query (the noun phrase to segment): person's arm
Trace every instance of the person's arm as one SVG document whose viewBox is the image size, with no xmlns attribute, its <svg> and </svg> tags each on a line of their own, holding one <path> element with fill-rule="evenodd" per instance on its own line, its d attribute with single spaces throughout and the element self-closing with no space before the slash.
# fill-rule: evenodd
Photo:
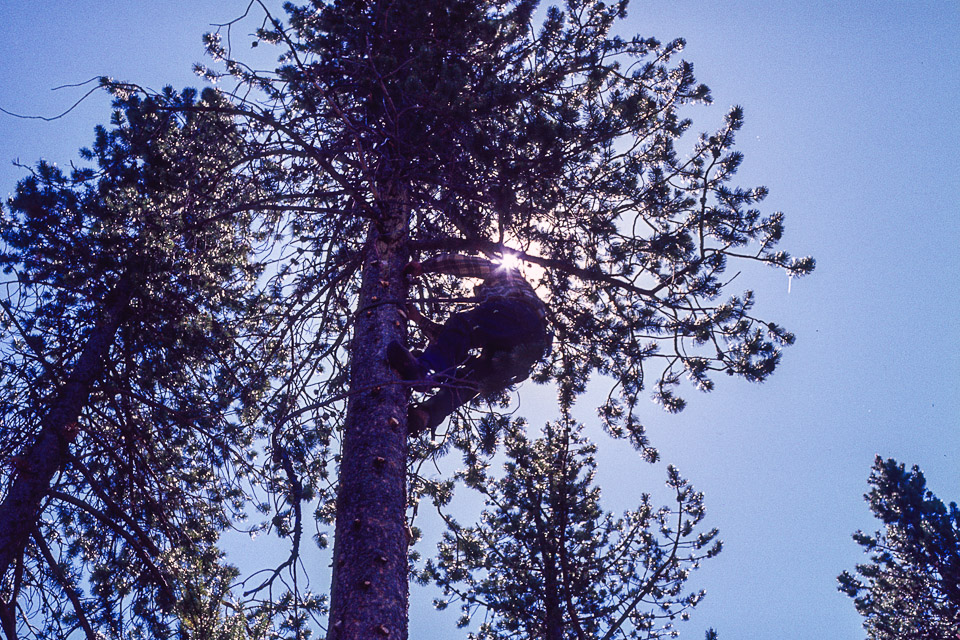
<svg viewBox="0 0 960 640">
<path fill-rule="evenodd" d="M 479 256 L 456 254 L 439 254 L 421 262 L 420 267 L 422 273 L 441 273 L 461 277 L 486 279 L 496 269 L 495 265 L 487 259 Z"/>
<path fill-rule="evenodd" d="M 407 319 L 414 322 L 421 330 L 428 340 L 433 340 L 443 325 L 441 325 L 423 316 L 413 302 L 408 301 L 403 312 Z"/>
</svg>

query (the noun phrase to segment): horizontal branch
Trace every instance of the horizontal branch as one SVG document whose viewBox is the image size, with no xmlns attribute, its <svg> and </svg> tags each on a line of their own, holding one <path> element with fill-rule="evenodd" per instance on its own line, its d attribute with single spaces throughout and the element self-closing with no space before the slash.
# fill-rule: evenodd
<svg viewBox="0 0 960 640">
<path fill-rule="evenodd" d="M 664 283 L 652 289 L 643 288 L 598 270 L 591 270 L 578 267 L 566 261 L 530 254 L 513 248 L 509 248 L 510 254 L 523 261 L 572 275 L 584 280 L 602 283 L 620 288 L 642 296 L 653 298 L 657 292 L 663 289 L 668 284 Z M 500 253 L 504 249 L 503 245 L 486 240 L 469 240 L 448 239 L 431 241 L 411 241 L 411 248 L 422 250 L 473 250 L 485 253 L 495 252 Z"/>
</svg>

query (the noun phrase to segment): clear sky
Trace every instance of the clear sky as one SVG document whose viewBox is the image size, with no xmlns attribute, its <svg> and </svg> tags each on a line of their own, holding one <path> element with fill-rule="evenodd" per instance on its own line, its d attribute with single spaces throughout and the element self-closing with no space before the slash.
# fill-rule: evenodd
<svg viewBox="0 0 960 640">
<path fill-rule="evenodd" d="M 714 128 L 731 104 L 744 105 L 747 120 L 738 145 L 747 157 L 738 178 L 742 186 L 766 185 L 771 190 L 763 210 L 787 213 L 786 250 L 818 258 L 816 274 L 791 284 L 780 271 L 748 270 L 735 283 L 757 290 L 761 316 L 782 323 L 799 336 L 777 373 L 763 386 L 724 378 L 712 394 L 688 393 L 689 407 L 680 415 L 667 415 L 650 403 L 645 421 L 664 462 L 650 467 L 591 431 L 602 448 L 600 478 L 608 510 L 634 507 L 639 493 L 663 482 L 665 463 L 674 463 L 706 496 L 709 525 L 720 527 L 726 550 L 692 576 L 691 585 L 708 589 L 708 597 L 682 629 L 683 638 L 700 639 L 706 626 L 715 626 L 725 640 L 856 640 L 864 636 L 851 602 L 836 591 L 835 576 L 864 558 L 849 535 L 858 528 L 876 528 L 861 495 L 875 454 L 921 466 L 932 490 L 945 500 L 960 500 L 957 454 L 960 449 L 960 304 L 956 283 L 960 270 L 960 123 L 960 4 L 955 0 L 766 2 L 759 0 L 634 0 L 626 31 L 689 42 L 684 55 L 713 91 L 715 105 L 691 110 L 696 130 Z M 203 59 L 201 33 L 244 12 L 246 0 L 134 2 L 115 0 L 45 0 L 40 3 L 3 3 L 0 19 L 0 108 L 48 117 L 67 109 L 85 90 L 52 88 L 105 74 L 155 87 L 197 85 L 190 66 Z M 107 100 L 100 95 L 56 122 L 24 121 L 0 114 L 0 189 L 10 192 L 21 173 L 10 164 L 15 158 L 30 164 L 41 156 L 66 165 L 91 138 L 93 125 L 108 120 Z M 412 603 L 411 637 L 462 637 L 452 626 L 443 633 L 421 593 Z M 582 419 L 591 420 L 589 399 L 583 400 Z"/>
</svg>

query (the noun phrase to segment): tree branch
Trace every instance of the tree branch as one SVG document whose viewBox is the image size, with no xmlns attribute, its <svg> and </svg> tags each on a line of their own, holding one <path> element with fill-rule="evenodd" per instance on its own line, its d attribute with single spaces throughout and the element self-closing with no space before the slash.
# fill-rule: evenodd
<svg viewBox="0 0 960 640">
<path fill-rule="evenodd" d="M 128 531 L 124 529 L 102 512 L 86 502 L 68 494 L 55 490 L 49 492 L 51 497 L 73 505 L 85 511 L 94 517 L 104 525 L 125 540 L 140 558 L 149 572 L 153 575 L 155 584 L 159 588 L 167 603 L 171 604 L 176 601 L 174 591 L 161 571 L 149 556 L 151 552 L 159 556 L 160 550 L 153 541 L 149 539 L 142 541 Z M 149 553 L 144 547 L 144 543 L 151 548 Z"/>
<path fill-rule="evenodd" d="M 38 527 L 33 533 L 34 540 L 44 559 L 65 592 L 73 607 L 80 625 L 83 629 L 88 640 L 99 640 L 99 636 L 93 629 L 84 612 L 77 590 L 63 571 L 55 559 L 49 547 L 44 540 Z"/>
<path fill-rule="evenodd" d="M 600 640 L 610 640 L 635 610 L 644 597 L 650 594 L 653 588 L 670 567 L 675 565 L 681 537 L 683 512 L 682 504 L 678 509 L 678 517 L 677 532 L 672 544 L 670 555 L 645 582 L 636 596 L 617 620 L 604 635 Z"/>
<path fill-rule="evenodd" d="M 652 289 L 643 288 L 600 271 L 584 269 L 561 260 L 553 259 L 527 253 L 509 247 L 509 252 L 520 260 L 576 276 L 583 280 L 598 282 L 626 290 L 647 297 L 652 298 L 661 290 L 670 284 L 675 278 L 668 282 L 663 283 Z M 501 253 L 503 246 L 488 240 L 473 240 L 447 239 L 428 241 L 411 241 L 411 248 L 421 250 L 473 250 L 482 252 L 488 255 L 492 252 Z"/>
</svg>

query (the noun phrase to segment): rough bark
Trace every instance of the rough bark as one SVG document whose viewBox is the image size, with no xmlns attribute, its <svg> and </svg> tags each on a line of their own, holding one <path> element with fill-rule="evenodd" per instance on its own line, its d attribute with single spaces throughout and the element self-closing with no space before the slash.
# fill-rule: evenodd
<svg viewBox="0 0 960 640">
<path fill-rule="evenodd" d="M 41 419 L 39 432 L 34 442 L 16 461 L 13 481 L 0 507 L 0 577 L 5 575 L 22 551 L 41 514 L 43 501 L 49 490 L 52 479 L 65 463 L 68 455 L 68 447 L 77 435 L 79 418 L 95 382 L 102 377 L 106 364 L 106 357 L 129 306 L 133 288 L 129 278 L 123 277 L 105 300 L 106 310 L 100 322 L 93 328 L 69 377 L 54 397 L 48 410 Z"/>
<path fill-rule="evenodd" d="M 407 260 L 406 243 L 407 213 L 401 197 L 393 197 L 377 224 L 371 224 L 351 351 L 351 379 L 340 467 L 328 640 L 407 639 L 408 630 L 408 536 L 406 524 L 406 462 L 408 451 L 406 416 L 408 392 L 385 360 L 386 347 L 391 340 L 405 338 L 405 326 L 400 312 L 407 293 L 402 270 Z"/>
</svg>

